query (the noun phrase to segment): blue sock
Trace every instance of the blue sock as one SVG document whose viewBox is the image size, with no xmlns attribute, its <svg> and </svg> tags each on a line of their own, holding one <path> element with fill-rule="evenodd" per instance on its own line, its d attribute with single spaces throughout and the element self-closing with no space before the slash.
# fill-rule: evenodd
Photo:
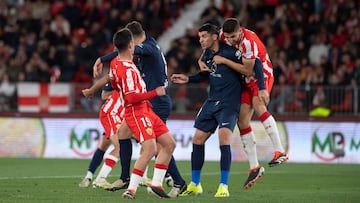
<svg viewBox="0 0 360 203">
<path fill-rule="evenodd" d="M 122 179 L 124 181 L 126 181 L 130 179 L 130 169 L 132 153 L 132 144 L 131 139 L 127 139 L 123 140 L 119 140 L 120 148 L 120 154 L 121 172 L 120 179 Z"/>
<path fill-rule="evenodd" d="M 96 170 L 101 163 L 102 162 L 105 151 L 103 151 L 98 148 L 97 149 L 94 154 L 88 168 L 88 171 L 92 172 L 94 174 Z"/>
<path fill-rule="evenodd" d="M 167 172 L 168 172 L 173 179 L 174 180 L 174 184 L 179 185 L 184 185 L 185 183 L 185 182 L 180 173 L 178 169 L 175 161 L 173 156 L 172 156 L 169 164 Z"/>
<path fill-rule="evenodd" d="M 193 144 L 193 150 L 191 156 L 192 177 L 191 179 L 195 184 L 199 184 L 200 182 L 201 174 L 201 170 L 203 166 L 204 162 L 205 151 L 205 147 L 206 146 L 202 145 Z"/>
<path fill-rule="evenodd" d="M 220 166 L 221 172 L 220 183 L 227 185 L 228 185 L 229 175 L 230 175 L 231 157 L 231 152 L 230 145 L 223 145 L 221 146 L 220 147 L 221 155 Z"/>
</svg>

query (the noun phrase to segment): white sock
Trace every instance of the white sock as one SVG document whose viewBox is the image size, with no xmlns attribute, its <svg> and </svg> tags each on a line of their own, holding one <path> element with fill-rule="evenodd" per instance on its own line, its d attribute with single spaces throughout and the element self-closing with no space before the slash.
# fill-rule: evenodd
<svg viewBox="0 0 360 203">
<path fill-rule="evenodd" d="M 107 157 L 105 157 L 105 160 L 103 165 L 95 181 L 97 181 L 101 179 L 106 179 L 106 178 L 109 174 L 114 166 L 118 160 L 118 158 L 112 155 L 107 155 Z M 109 165 L 107 164 L 107 160 L 111 160 L 115 162 L 115 164 L 113 165 Z"/>
<path fill-rule="evenodd" d="M 128 185 L 128 190 L 132 190 L 136 192 L 136 191 L 143 176 L 141 176 L 133 172 L 131 175 L 130 180 L 129 187 Z"/>
<path fill-rule="evenodd" d="M 92 180 L 93 176 L 93 173 L 91 171 L 87 171 L 87 173 L 85 177 L 87 179 L 88 179 Z"/>
<path fill-rule="evenodd" d="M 275 151 L 285 152 L 284 151 L 284 150 L 281 143 L 278 130 L 275 119 L 274 119 L 272 115 L 271 115 L 266 119 L 262 122 L 262 123 L 267 133 L 272 141 Z"/>
<path fill-rule="evenodd" d="M 142 178 L 144 179 L 148 179 L 148 174 L 147 176 L 148 172 L 148 166 L 147 166 L 144 172 L 144 174 Z"/>
<path fill-rule="evenodd" d="M 167 168 L 165 169 L 161 167 L 157 167 L 157 164 L 155 164 L 153 177 L 152 179 L 152 183 L 150 183 L 154 186 L 162 186 L 163 181 L 165 174 L 167 170 Z M 162 164 L 161 166 L 163 166 Z"/>
<path fill-rule="evenodd" d="M 253 131 L 251 131 L 243 135 L 241 135 L 241 139 L 244 147 L 244 149 L 248 157 L 249 165 L 250 165 L 250 169 L 257 167 L 259 164 L 257 156 L 256 145 L 255 137 Z"/>
</svg>

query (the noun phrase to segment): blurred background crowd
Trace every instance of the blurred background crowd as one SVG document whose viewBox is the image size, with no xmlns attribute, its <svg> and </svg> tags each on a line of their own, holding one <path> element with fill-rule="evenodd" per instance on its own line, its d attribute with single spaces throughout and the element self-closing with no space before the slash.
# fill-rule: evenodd
<svg viewBox="0 0 360 203">
<path fill-rule="evenodd" d="M 275 85 L 272 92 L 269 110 L 279 114 L 298 111 L 307 112 L 317 106 L 325 106 L 335 111 L 349 111 L 358 115 L 360 78 L 360 0 L 304 0 L 300 1 L 280 0 L 203 0 L 204 6 L 200 16 L 184 26 L 184 35 L 171 41 L 169 48 L 164 54 L 168 63 L 168 74 L 179 73 L 193 74 L 199 70 L 197 61 L 201 53 L 197 35 L 198 26 L 208 21 L 220 26 L 226 17 L 237 17 L 243 26 L 257 33 L 266 46 L 274 67 Z M 0 4 L 0 90 L 2 100 L 12 101 L 16 95 L 16 83 L 24 81 L 52 83 L 59 82 L 70 82 L 80 89 L 92 83 L 92 66 L 97 57 L 113 51 L 112 36 L 117 30 L 133 20 L 141 22 L 146 30 L 156 39 L 169 30 L 185 10 L 197 1 L 192 0 L 51 0 L 2 0 Z M 187 113 L 192 110 L 197 110 L 206 96 L 206 83 L 194 86 L 174 86 L 170 91 L 174 101 L 174 111 L 178 113 Z M 16 108 L 16 102 L 10 102 L 9 106 L 3 109 L 11 111 Z M 88 111 L 95 110 L 83 102 L 80 107 Z"/>
</svg>

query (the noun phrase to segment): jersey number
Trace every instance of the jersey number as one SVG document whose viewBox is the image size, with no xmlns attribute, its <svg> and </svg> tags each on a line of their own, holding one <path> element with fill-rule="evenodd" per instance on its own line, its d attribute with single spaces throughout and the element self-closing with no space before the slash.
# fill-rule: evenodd
<svg viewBox="0 0 360 203">
<path fill-rule="evenodd" d="M 147 127 L 151 127 L 152 125 L 151 120 L 147 117 L 141 117 L 140 120 L 145 128 Z"/>
</svg>

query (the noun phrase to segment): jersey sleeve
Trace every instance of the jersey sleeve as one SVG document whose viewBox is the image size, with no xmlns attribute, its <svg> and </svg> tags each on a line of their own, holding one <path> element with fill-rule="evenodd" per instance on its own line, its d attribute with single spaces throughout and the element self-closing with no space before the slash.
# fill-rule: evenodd
<svg viewBox="0 0 360 203">
<path fill-rule="evenodd" d="M 125 74 L 123 71 L 122 89 L 123 87 L 124 95 L 124 100 L 129 104 L 134 104 L 142 101 L 151 99 L 157 96 L 156 90 L 153 90 L 149 92 L 144 91 L 140 89 L 139 88 L 139 83 L 143 82 L 142 80 L 134 70 L 129 68 L 125 70 Z"/>
<path fill-rule="evenodd" d="M 204 81 L 208 81 L 209 79 L 210 73 L 206 71 L 201 71 L 203 72 L 199 72 L 198 74 L 191 76 L 189 76 L 189 81 L 187 82 L 192 83 L 199 83 Z"/>
<path fill-rule="evenodd" d="M 118 55 L 118 52 L 116 51 L 113 52 L 108 54 L 104 56 L 100 57 L 100 61 L 103 62 L 111 61 L 113 59 Z"/>
<path fill-rule="evenodd" d="M 151 55 L 151 54 L 153 51 L 153 47 L 150 46 L 150 45 L 143 43 L 135 46 L 134 54 L 137 55 L 141 56 L 146 55 Z"/>
<path fill-rule="evenodd" d="M 264 83 L 264 75 L 261 61 L 259 60 L 261 59 L 256 58 L 255 61 L 254 67 L 255 77 L 257 78 L 258 82 L 258 89 L 261 90 L 262 90 L 266 89 Z"/>
<path fill-rule="evenodd" d="M 149 92 L 141 93 L 130 93 L 125 95 L 124 97 L 125 101 L 127 101 L 128 104 L 134 104 L 145 100 L 149 100 L 157 96 L 156 90 L 155 89 Z"/>
</svg>

